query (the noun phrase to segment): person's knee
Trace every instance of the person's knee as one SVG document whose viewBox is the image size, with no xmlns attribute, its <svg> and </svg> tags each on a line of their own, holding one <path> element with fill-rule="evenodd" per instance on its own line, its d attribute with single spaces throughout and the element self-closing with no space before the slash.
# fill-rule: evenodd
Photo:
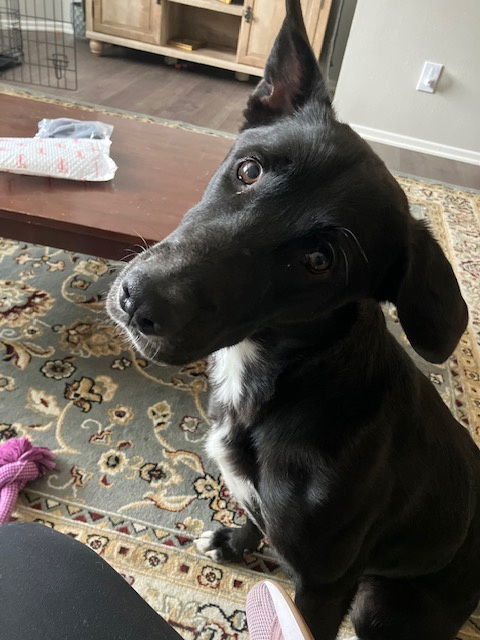
<svg viewBox="0 0 480 640">
<path fill-rule="evenodd" d="M 79 544 L 69 537 L 49 527 L 39 523 L 25 522 L 14 522 L 0 526 L 0 545 L 1 549 L 16 548 L 40 549 L 44 552 L 50 549 L 54 550 L 61 546 Z"/>
<path fill-rule="evenodd" d="M 36 538 L 41 539 L 50 537 L 52 529 L 38 523 L 26 522 L 11 522 L 0 527 L 0 540 L 2 545 L 7 541 L 11 540 L 14 541 L 21 541 L 25 539 L 29 539 Z"/>
</svg>

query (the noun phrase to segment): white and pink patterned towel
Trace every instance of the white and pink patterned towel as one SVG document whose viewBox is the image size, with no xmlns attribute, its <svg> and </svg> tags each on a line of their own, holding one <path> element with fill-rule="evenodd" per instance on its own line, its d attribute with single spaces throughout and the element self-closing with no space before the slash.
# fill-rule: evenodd
<svg viewBox="0 0 480 640">
<path fill-rule="evenodd" d="M 21 138 L 5 137 L 0 139 L 0 171 L 4 171 L 21 174 L 44 176 L 83 181 L 107 181 L 113 179 L 118 166 L 110 157 L 110 140 L 62 138 Z"/>
</svg>

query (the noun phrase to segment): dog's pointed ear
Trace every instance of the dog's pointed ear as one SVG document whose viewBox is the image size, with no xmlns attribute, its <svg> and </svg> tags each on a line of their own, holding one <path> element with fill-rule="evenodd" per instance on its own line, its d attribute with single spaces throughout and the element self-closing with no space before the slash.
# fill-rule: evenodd
<svg viewBox="0 0 480 640">
<path fill-rule="evenodd" d="M 328 112 L 333 114 L 329 97 L 317 61 L 309 43 L 303 19 L 300 0 L 286 0 L 286 16 L 280 31 L 275 41 L 265 67 L 264 76 L 249 99 L 244 114 L 245 120 L 242 129 L 268 124 L 278 118 L 292 113 L 310 99 L 316 99 Z"/>
<path fill-rule="evenodd" d="M 413 348 L 426 360 L 435 363 L 441 363 L 451 355 L 467 325 L 468 319 L 468 311 L 453 270 L 442 250 L 423 222 L 415 221 L 412 227 L 406 262 L 396 288 L 396 294 L 388 297 L 396 304 L 400 322 Z"/>
</svg>

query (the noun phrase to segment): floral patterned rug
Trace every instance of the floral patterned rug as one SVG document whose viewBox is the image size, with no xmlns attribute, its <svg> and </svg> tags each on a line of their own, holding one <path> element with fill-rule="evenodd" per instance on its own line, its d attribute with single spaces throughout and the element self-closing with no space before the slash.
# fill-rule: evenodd
<svg viewBox="0 0 480 640">
<path fill-rule="evenodd" d="M 122 344 L 104 312 L 102 300 L 117 267 L 101 259 L 0 239 L 0 440 L 26 435 L 36 444 L 50 447 L 57 453 L 57 470 L 24 491 L 15 516 L 19 520 L 40 522 L 75 537 L 96 550 L 123 575 L 130 584 L 188 640 L 247 639 L 244 609 L 246 593 L 257 580 L 267 575 L 290 586 L 268 547 L 245 558 L 243 565 L 219 565 L 196 553 L 192 540 L 205 529 L 242 524 L 246 514 L 234 503 L 214 464 L 205 457 L 202 446 L 209 426 L 206 411 L 207 376 L 203 360 L 178 369 L 150 364 Z M 419 362 L 455 415 L 480 445 L 480 290 L 480 195 L 444 185 L 427 183 L 410 178 L 398 178 L 409 196 L 414 216 L 427 218 L 455 267 L 471 312 L 471 324 L 453 357 L 442 367 Z M 480 617 L 473 617 L 459 636 L 462 640 L 480 639 Z M 386 310 L 391 330 L 405 343 L 393 309 Z M 347 622 L 340 638 L 353 634 Z"/>
</svg>

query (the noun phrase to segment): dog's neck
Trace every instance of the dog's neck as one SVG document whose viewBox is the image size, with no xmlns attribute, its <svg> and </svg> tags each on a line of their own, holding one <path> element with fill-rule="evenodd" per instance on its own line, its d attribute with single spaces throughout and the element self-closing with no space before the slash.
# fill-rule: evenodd
<svg viewBox="0 0 480 640">
<path fill-rule="evenodd" d="M 353 382 L 357 384 L 359 375 L 363 375 L 365 384 L 368 384 L 369 371 L 360 371 L 355 362 L 368 363 L 369 370 L 375 368 L 377 360 L 383 360 L 374 351 L 382 351 L 381 328 L 384 323 L 383 316 L 378 304 L 374 300 L 345 306 L 327 317 L 318 318 L 309 322 L 286 324 L 258 332 L 234 346 L 222 349 L 211 356 L 210 380 L 212 389 L 211 410 L 214 418 L 224 419 L 226 413 L 237 422 L 249 424 L 275 393 L 280 376 L 304 376 L 307 381 L 311 370 L 324 372 L 323 378 L 327 378 L 335 383 L 336 371 L 341 372 L 343 384 L 346 370 L 351 372 Z M 368 339 L 375 334 L 375 340 Z"/>
</svg>

